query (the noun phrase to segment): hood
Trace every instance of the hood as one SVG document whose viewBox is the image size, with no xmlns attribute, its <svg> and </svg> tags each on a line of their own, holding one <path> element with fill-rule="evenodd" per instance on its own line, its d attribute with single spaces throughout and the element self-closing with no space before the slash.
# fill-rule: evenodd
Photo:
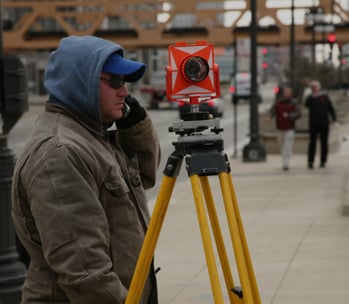
<svg viewBox="0 0 349 304">
<path fill-rule="evenodd" d="M 49 95 L 49 103 L 52 103 L 68 107 L 80 112 L 97 122 L 101 123 L 101 117 L 99 107 L 99 78 L 105 62 L 111 54 L 116 53 L 124 58 L 124 51 L 121 46 L 110 41 L 100 38 L 92 36 L 70 36 L 62 39 L 57 49 L 51 53 L 45 70 L 44 83 L 45 88 Z"/>
</svg>

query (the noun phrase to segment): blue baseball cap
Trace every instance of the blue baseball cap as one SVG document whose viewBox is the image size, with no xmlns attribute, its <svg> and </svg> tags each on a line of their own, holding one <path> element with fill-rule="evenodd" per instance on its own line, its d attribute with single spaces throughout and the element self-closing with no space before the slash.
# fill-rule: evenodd
<svg viewBox="0 0 349 304">
<path fill-rule="evenodd" d="M 110 55 L 104 64 L 102 71 L 108 73 L 124 76 L 124 80 L 127 82 L 134 82 L 140 79 L 143 75 L 145 71 L 146 65 L 143 63 L 123 58 L 120 54 L 116 53 L 112 53 L 114 54 Z"/>
</svg>

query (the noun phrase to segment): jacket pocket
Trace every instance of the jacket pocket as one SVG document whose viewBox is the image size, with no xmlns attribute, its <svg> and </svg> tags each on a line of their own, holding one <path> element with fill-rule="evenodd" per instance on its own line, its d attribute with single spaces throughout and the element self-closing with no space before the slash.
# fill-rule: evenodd
<svg viewBox="0 0 349 304">
<path fill-rule="evenodd" d="M 111 231 L 119 230 L 122 227 L 129 227 L 135 224 L 138 218 L 137 211 L 133 202 L 132 201 L 132 197 L 130 194 L 130 190 L 126 182 L 122 176 L 110 176 L 104 183 L 103 199 L 106 206 L 106 215 L 110 224 Z"/>
<path fill-rule="evenodd" d="M 107 179 L 104 183 L 105 188 L 114 196 L 120 196 L 124 195 L 129 192 L 129 189 L 126 183 L 123 179 L 119 179 L 115 177 L 110 177 L 112 178 Z"/>
</svg>

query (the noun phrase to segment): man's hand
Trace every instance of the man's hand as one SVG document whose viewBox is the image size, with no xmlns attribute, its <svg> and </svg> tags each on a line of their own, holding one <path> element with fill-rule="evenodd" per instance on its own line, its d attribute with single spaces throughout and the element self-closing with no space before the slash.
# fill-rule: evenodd
<svg viewBox="0 0 349 304">
<path fill-rule="evenodd" d="M 125 103 L 130 107 L 128 115 L 127 116 L 115 121 L 116 125 L 119 129 L 125 129 L 131 127 L 131 126 L 136 124 L 143 120 L 146 116 L 146 114 L 145 110 L 139 103 L 136 98 L 135 98 L 130 95 L 129 96 L 125 98 Z"/>
</svg>

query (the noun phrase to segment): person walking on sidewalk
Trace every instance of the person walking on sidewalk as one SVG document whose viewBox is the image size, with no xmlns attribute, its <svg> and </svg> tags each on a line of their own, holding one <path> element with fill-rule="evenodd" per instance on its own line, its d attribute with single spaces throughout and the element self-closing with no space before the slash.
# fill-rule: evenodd
<svg viewBox="0 0 349 304">
<path fill-rule="evenodd" d="M 328 149 L 328 142 L 330 126 L 330 116 L 333 122 L 336 122 L 336 112 L 333 105 L 331 100 L 327 94 L 321 91 L 321 86 L 319 81 L 314 80 L 309 83 L 312 93 L 308 95 L 305 101 L 305 105 L 308 109 L 309 115 L 309 139 L 307 160 L 308 162 L 308 168 L 312 169 L 315 157 L 316 150 L 316 146 L 318 135 L 320 138 L 321 147 L 320 162 L 320 167 L 323 168 L 325 167 L 327 161 Z"/>
<path fill-rule="evenodd" d="M 119 45 L 107 40 L 91 36 L 70 36 L 62 39 L 57 49 L 50 54 L 45 73 L 44 85 L 49 95 L 45 110 L 38 117 L 28 142 L 18 158 L 14 171 L 12 191 L 12 216 L 19 239 L 30 255 L 29 267 L 22 291 L 22 303 L 48 303 L 121 304 L 125 301 L 150 218 L 145 190 L 154 185 L 160 157 L 159 141 L 149 115 L 136 99 L 130 96 L 124 82 L 136 82 L 142 77 L 146 68 L 145 64 L 124 58 L 124 49 Z M 140 304 L 158 304 L 155 272 L 153 265 L 149 271 Z M 127 102 L 129 110 L 125 112 Z"/>
<path fill-rule="evenodd" d="M 295 121 L 300 118 L 301 114 L 299 107 L 292 94 L 292 88 L 287 86 L 283 89 L 283 94 L 272 106 L 269 111 L 269 115 L 270 119 L 275 118 L 275 122 L 278 135 L 278 139 L 280 150 L 282 157 L 282 167 L 285 171 L 289 170 L 289 165 L 291 156 L 293 152 L 293 146 L 295 134 Z"/>
</svg>

